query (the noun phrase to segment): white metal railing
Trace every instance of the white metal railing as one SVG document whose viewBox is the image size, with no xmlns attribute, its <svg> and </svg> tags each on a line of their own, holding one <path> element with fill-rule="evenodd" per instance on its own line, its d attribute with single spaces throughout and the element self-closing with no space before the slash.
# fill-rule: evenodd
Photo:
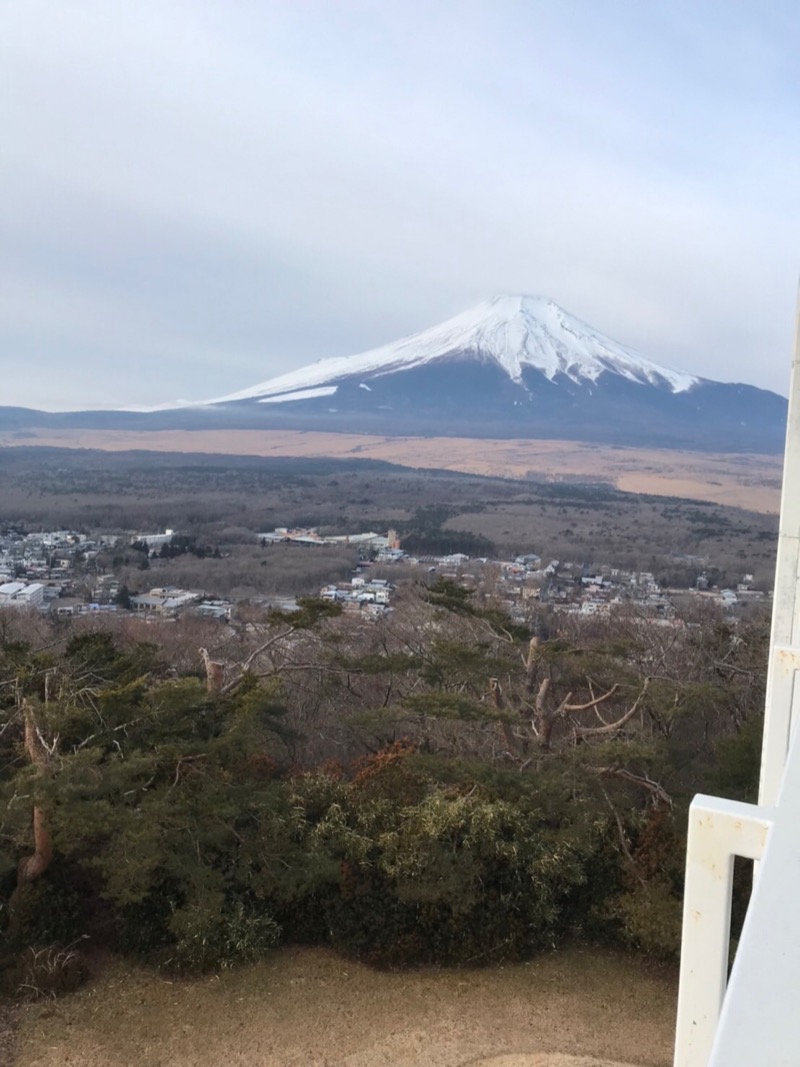
<svg viewBox="0 0 800 1067">
<path fill-rule="evenodd" d="M 751 805 L 704 796 L 695 797 L 690 810 L 674 1067 L 798 1067 L 800 1063 L 800 1006 L 794 1006 L 800 987 L 800 794 L 800 659 L 800 301 L 799 297 L 790 394 L 762 754 L 759 803 Z M 757 861 L 754 887 L 729 982 L 728 971 L 733 861 L 736 855 Z"/>
<path fill-rule="evenodd" d="M 704 1067 L 708 1064 L 726 991 L 729 953 L 733 866 L 734 856 L 744 856 L 756 860 L 762 859 L 771 822 L 769 809 L 701 795 L 696 797 L 690 809 L 684 906 L 675 1067 Z"/>
</svg>

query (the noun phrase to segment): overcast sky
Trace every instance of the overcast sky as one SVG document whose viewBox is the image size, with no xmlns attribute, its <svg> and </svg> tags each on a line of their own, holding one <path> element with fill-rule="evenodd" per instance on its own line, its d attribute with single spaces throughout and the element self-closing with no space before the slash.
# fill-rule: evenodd
<svg viewBox="0 0 800 1067">
<path fill-rule="evenodd" d="M 499 291 L 544 293 L 603 332 L 654 359 L 701 375 L 787 391 L 800 243 L 800 7 L 796 0 L 125 0 L 26 0 L 4 6 L 0 42 L 0 402 L 58 409 L 208 398 L 253 384 L 317 358 L 355 353 L 436 323 Z"/>
</svg>

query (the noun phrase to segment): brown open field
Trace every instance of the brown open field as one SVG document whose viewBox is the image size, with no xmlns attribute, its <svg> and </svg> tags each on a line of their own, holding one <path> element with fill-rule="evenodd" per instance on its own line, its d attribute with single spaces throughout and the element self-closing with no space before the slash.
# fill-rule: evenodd
<svg viewBox="0 0 800 1067">
<path fill-rule="evenodd" d="M 555 440 L 494 440 L 455 438 L 387 437 L 383 436 L 292 431 L 178 431 L 34 430 L 22 434 L 0 433 L 0 446 L 33 445 L 118 451 L 135 450 L 243 455 L 379 459 L 409 467 L 434 468 L 505 477 L 530 477 L 539 480 L 581 479 L 607 482 L 624 491 L 691 498 L 768 513 L 778 512 L 783 457 L 770 455 L 722 454 L 661 450 L 643 450 Z"/>
<path fill-rule="evenodd" d="M 380 973 L 321 949 L 289 948 L 254 966 L 190 981 L 176 980 L 119 962 L 110 965 L 84 989 L 62 1000 L 25 1010 L 19 1034 L 17 1067 L 217 1067 L 226 1063 L 243 1067 L 615 1067 L 669 1067 L 675 1016 L 675 973 L 635 958 L 591 949 L 568 949 L 524 963 L 476 971 L 432 970 Z"/>
</svg>

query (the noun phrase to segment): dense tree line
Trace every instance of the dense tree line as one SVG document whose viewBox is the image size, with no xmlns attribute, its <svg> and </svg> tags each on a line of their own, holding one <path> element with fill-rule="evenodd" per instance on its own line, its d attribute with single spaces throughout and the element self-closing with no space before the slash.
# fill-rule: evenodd
<svg viewBox="0 0 800 1067">
<path fill-rule="evenodd" d="M 497 548 L 489 538 L 466 530 L 454 529 L 444 529 L 443 524 L 458 514 L 459 508 L 440 504 L 418 506 L 410 519 L 396 524 L 402 538 L 403 548 L 412 555 L 427 556 L 447 555 L 461 553 L 477 558 L 497 556 Z"/>
<path fill-rule="evenodd" d="M 28 973 L 43 951 L 71 961 L 59 981 L 78 981 L 80 938 L 178 970 L 203 970 L 259 958 L 281 940 L 326 943 L 382 966 L 430 961 L 477 964 L 522 957 L 571 937 L 615 941 L 665 958 L 675 954 L 679 933 L 685 813 L 693 793 L 704 788 L 748 798 L 755 786 L 766 641 L 765 619 L 732 625 L 714 612 L 667 627 L 629 612 L 610 621 L 540 616 L 523 628 L 451 582 L 401 596 L 395 612 L 373 623 L 342 615 L 336 606 L 306 599 L 297 613 L 256 616 L 201 650 L 191 627 L 149 631 L 150 642 L 129 626 L 57 630 L 9 612 L 0 621 L 0 880 L 7 989 L 42 985 Z"/>
</svg>

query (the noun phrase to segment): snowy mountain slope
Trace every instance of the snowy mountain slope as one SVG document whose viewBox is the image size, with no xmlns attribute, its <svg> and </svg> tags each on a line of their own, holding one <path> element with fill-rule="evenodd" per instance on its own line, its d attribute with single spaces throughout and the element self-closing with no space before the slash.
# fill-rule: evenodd
<svg viewBox="0 0 800 1067">
<path fill-rule="evenodd" d="M 544 297 L 500 296 L 487 301 L 433 328 L 356 356 L 330 358 L 205 403 L 183 403 L 142 411 L 83 412 L 51 414 L 0 408 L 0 427 L 49 426 L 123 429 L 282 429 L 467 438 L 562 439 L 630 446 L 763 453 L 782 453 L 788 404 L 782 396 L 747 385 L 715 382 L 665 367 L 608 338 Z"/>
<path fill-rule="evenodd" d="M 384 346 L 350 357 L 327 358 L 257 385 L 207 402 L 217 404 L 249 400 L 290 401 L 301 399 L 300 393 L 362 375 L 368 378 L 417 368 L 457 355 L 496 364 L 514 384 L 523 384 L 525 367 L 537 370 L 550 382 L 561 375 L 575 383 L 595 382 L 604 373 L 617 375 L 632 382 L 668 388 L 674 393 L 684 392 L 701 381 L 694 376 L 657 365 L 636 352 L 608 338 L 546 298 L 521 295 L 505 295 L 492 298 L 439 325 Z"/>
</svg>

